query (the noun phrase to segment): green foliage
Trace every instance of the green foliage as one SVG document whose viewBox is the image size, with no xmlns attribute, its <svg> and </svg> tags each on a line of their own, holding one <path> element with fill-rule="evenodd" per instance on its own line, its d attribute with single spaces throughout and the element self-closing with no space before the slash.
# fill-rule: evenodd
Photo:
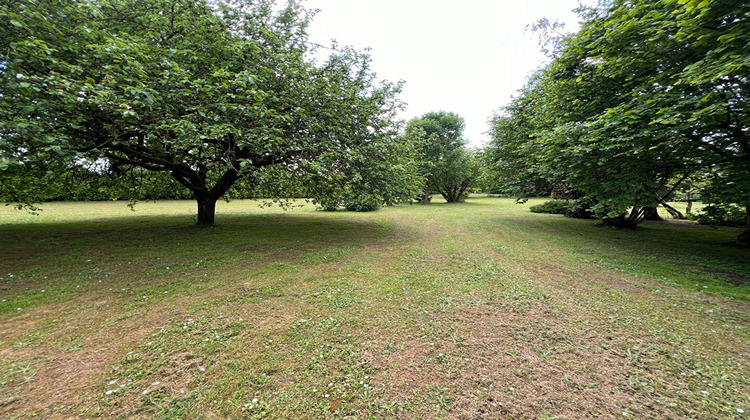
<svg viewBox="0 0 750 420">
<path fill-rule="evenodd" d="M 487 189 L 495 192 L 519 196 L 532 196 L 550 194 L 552 175 L 547 174 L 541 166 L 536 164 L 537 145 L 534 141 L 534 133 L 544 121 L 534 114 L 538 111 L 534 106 L 538 99 L 533 96 L 541 92 L 533 88 L 540 75 L 536 75 L 528 86 L 508 105 L 497 112 L 490 121 L 490 143 L 482 152 L 482 161 L 484 169 L 483 182 Z"/>
<path fill-rule="evenodd" d="M 272 0 L 219 2 L 184 0 L 48 0 L 36 1 L 25 0 L 0 4 L 0 15 L 14 24 L 4 25 L 0 37 L 0 118 L 3 122 L 0 131 L 0 178 L 12 189 L 11 181 L 5 180 L 9 168 L 35 164 L 63 171 L 85 162 L 100 162 L 113 173 L 138 168 L 167 174 L 190 191 L 199 203 L 198 223 L 213 223 L 215 202 L 239 180 L 280 179 L 262 188 L 276 197 L 289 195 L 288 186 L 303 187 L 308 196 L 319 199 L 331 191 L 326 183 L 395 201 L 408 197 L 412 190 L 411 146 L 401 139 L 395 117 L 402 104 L 396 98 L 401 85 L 374 80 L 368 55 L 346 48 L 333 47 L 327 61 L 318 64 L 305 58 L 310 51 L 306 30 L 311 14 L 294 1 L 279 9 Z M 18 190 L 15 199 L 28 203 L 34 196 Z"/>
<path fill-rule="evenodd" d="M 374 211 L 380 208 L 379 202 L 371 201 L 349 201 L 345 204 L 345 208 L 349 211 L 360 212 L 365 212 Z"/>
<path fill-rule="evenodd" d="M 477 157 L 472 153 L 463 148 L 457 148 L 446 156 L 445 161 L 435 167 L 433 174 L 436 184 L 437 190 L 447 202 L 459 202 L 463 201 L 467 198 L 471 188 L 475 185 L 480 173 L 480 168 Z"/>
<path fill-rule="evenodd" d="M 747 225 L 747 214 L 745 209 L 733 204 L 715 204 L 704 207 L 701 212 L 695 213 L 695 218 L 699 223 L 704 224 L 722 226 L 728 226 L 743 227 Z"/>
<path fill-rule="evenodd" d="M 412 119 L 406 126 L 406 137 L 415 139 L 420 148 L 421 159 L 418 169 L 419 175 L 423 177 L 425 182 L 423 194 L 424 202 L 429 202 L 429 193 L 438 192 L 449 202 L 463 201 L 479 176 L 479 164 L 476 157 L 464 148 L 465 141 L 462 137 L 464 122 L 462 118 L 455 114 L 442 111 L 428 113 L 419 118 Z"/>
<path fill-rule="evenodd" d="M 747 134 L 750 129 L 750 77 L 750 26 L 750 12 L 742 3 L 729 0 L 706 1 L 656 0 L 637 2 L 615 0 L 595 9 L 582 9 L 583 24 L 580 32 L 561 41 L 550 65 L 539 72 L 513 102 L 496 115 L 492 122 L 492 142 L 485 154 L 492 164 L 498 184 L 509 190 L 521 191 L 545 183 L 563 182 L 584 193 L 598 217 L 610 224 L 635 226 L 644 218 L 645 210 L 663 203 L 663 189 L 669 185 L 677 185 L 705 174 L 718 174 L 726 180 L 721 196 L 724 203 L 750 204 L 750 150 Z"/>
<path fill-rule="evenodd" d="M 569 211 L 571 207 L 571 203 L 567 200 L 550 200 L 540 204 L 530 206 L 529 211 L 536 213 L 560 214 L 562 215 Z"/>
</svg>

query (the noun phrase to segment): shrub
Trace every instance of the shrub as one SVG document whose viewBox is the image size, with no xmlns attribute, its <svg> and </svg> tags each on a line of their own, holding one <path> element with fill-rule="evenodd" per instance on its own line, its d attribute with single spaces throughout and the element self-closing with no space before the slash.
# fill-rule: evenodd
<svg viewBox="0 0 750 420">
<path fill-rule="evenodd" d="M 321 210 L 326 211 L 336 211 L 339 206 L 340 206 L 340 202 L 338 200 L 329 198 L 325 198 L 318 201 L 317 203 Z"/>
<path fill-rule="evenodd" d="M 376 211 L 380 206 L 378 202 L 372 201 L 349 201 L 345 203 L 345 207 L 347 211 L 363 212 Z"/>
<path fill-rule="evenodd" d="M 745 210 L 739 206 L 732 204 L 711 204 L 698 213 L 693 215 L 700 224 L 742 227 L 746 226 L 747 215 Z"/>
<path fill-rule="evenodd" d="M 559 214 L 563 215 L 571 209 L 571 203 L 567 200 L 550 200 L 541 204 L 532 206 L 530 207 L 530 211 L 536 213 L 540 213 Z"/>
<path fill-rule="evenodd" d="M 572 207 L 564 212 L 565 217 L 568 217 L 578 219 L 589 219 L 593 218 L 593 214 L 589 209 L 581 207 Z"/>
</svg>

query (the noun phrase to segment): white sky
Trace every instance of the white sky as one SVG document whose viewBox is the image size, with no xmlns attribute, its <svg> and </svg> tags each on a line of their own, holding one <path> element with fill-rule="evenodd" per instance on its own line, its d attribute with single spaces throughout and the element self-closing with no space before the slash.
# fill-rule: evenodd
<svg viewBox="0 0 750 420">
<path fill-rule="evenodd" d="M 454 112 L 464 118 L 466 125 L 464 135 L 470 146 L 476 147 L 487 143 L 488 120 L 495 110 L 508 103 L 512 95 L 523 86 L 526 77 L 545 60 L 532 33 L 525 31 L 526 26 L 544 17 L 565 22 L 568 31 L 577 29 L 577 16 L 571 11 L 579 5 L 577 0 L 306 0 L 306 8 L 320 10 L 313 20 L 309 32 L 311 41 L 327 46 L 333 38 L 341 45 L 350 45 L 358 49 L 371 48 L 372 68 L 380 79 L 392 81 L 405 80 L 405 86 L 400 98 L 409 105 L 402 117 L 407 120 L 435 110 Z"/>
</svg>

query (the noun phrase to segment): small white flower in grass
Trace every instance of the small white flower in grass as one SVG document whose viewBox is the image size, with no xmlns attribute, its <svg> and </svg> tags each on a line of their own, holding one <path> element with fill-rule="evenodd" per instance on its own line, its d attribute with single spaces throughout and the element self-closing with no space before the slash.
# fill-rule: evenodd
<svg viewBox="0 0 750 420">
<path fill-rule="evenodd" d="M 201 372 L 205 372 L 206 369 L 204 367 L 200 367 L 199 369 Z"/>
<path fill-rule="evenodd" d="M 312 389 L 313 392 L 317 392 L 317 389 L 315 388 Z"/>
<path fill-rule="evenodd" d="M 329 398 L 329 394 L 325 394 L 324 397 L 325 398 Z"/>
<path fill-rule="evenodd" d="M 118 380 L 113 380 L 109 382 L 109 385 L 112 385 L 116 383 L 117 381 Z"/>
<path fill-rule="evenodd" d="M 160 385 L 160 381 L 156 381 L 152 383 L 153 386 L 157 386 Z"/>
<path fill-rule="evenodd" d="M 329 383 L 328 386 L 328 387 L 332 387 L 333 385 L 333 383 Z"/>
<path fill-rule="evenodd" d="M 736 411 L 741 414 L 745 413 L 745 411 L 744 410 L 740 408 L 736 408 Z"/>
<path fill-rule="evenodd" d="M 142 393 L 142 395 L 146 395 L 149 391 L 148 390 L 144 390 Z"/>
<path fill-rule="evenodd" d="M 708 395 L 709 393 L 709 392 L 705 390 L 701 390 L 700 393 L 704 395 Z"/>
<path fill-rule="evenodd" d="M 18 306 L 17 311 L 21 311 L 22 309 L 23 308 L 19 307 Z"/>
<path fill-rule="evenodd" d="M 442 357 L 445 355 L 443 353 L 439 353 L 438 356 L 438 357 Z"/>
<path fill-rule="evenodd" d="M 258 399 L 257 398 L 253 398 L 252 401 L 252 403 L 257 403 L 258 401 Z"/>
</svg>

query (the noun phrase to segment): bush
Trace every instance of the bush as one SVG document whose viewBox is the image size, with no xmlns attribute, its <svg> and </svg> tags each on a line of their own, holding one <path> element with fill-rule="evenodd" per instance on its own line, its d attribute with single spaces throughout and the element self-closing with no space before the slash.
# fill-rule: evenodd
<svg viewBox="0 0 750 420">
<path fill-rule="evenodd" d="M 581 207 L 572 207 L 564 212 L 565 217 L 573 218 L 578 219 L 590 219 L 594 217 L 594 216 L 590 209 Z"/>
<path fill-rule="evenodd" d="M 747 220 L 747 215 L 745 210 L 739 206 L 732 204 L 712 204 L 702 209 L 701 212 L 693 215 L 697 221 L 701 224 L 741 227 L 746 226 Z"/>
<path fill-rule="evenodd" d="M 541 204 L 532 206 L 530 207 L 530 211 L 536 213 L 540 213 L 557 214 L 564 215 L 567 211 L 571 210 L 571 203 L 567 200 L 550 200 Z"/>
<path fill-rule="evenodd" d="M 333 198 L 325 198 L 319 199 L 316 203 L 320 208 L 321 210 L 326 211 L 332 212 L 337 210 L 340 205 L 339 201 Z"/>
<path fill-rule="evenodd" d="M 372 201 L 348 201 L 345 205 L 346 210 L 350 211 L 361 212 L 365 212 L 374 211 L 380 208 L 379 203 Z"/>
</svg>

